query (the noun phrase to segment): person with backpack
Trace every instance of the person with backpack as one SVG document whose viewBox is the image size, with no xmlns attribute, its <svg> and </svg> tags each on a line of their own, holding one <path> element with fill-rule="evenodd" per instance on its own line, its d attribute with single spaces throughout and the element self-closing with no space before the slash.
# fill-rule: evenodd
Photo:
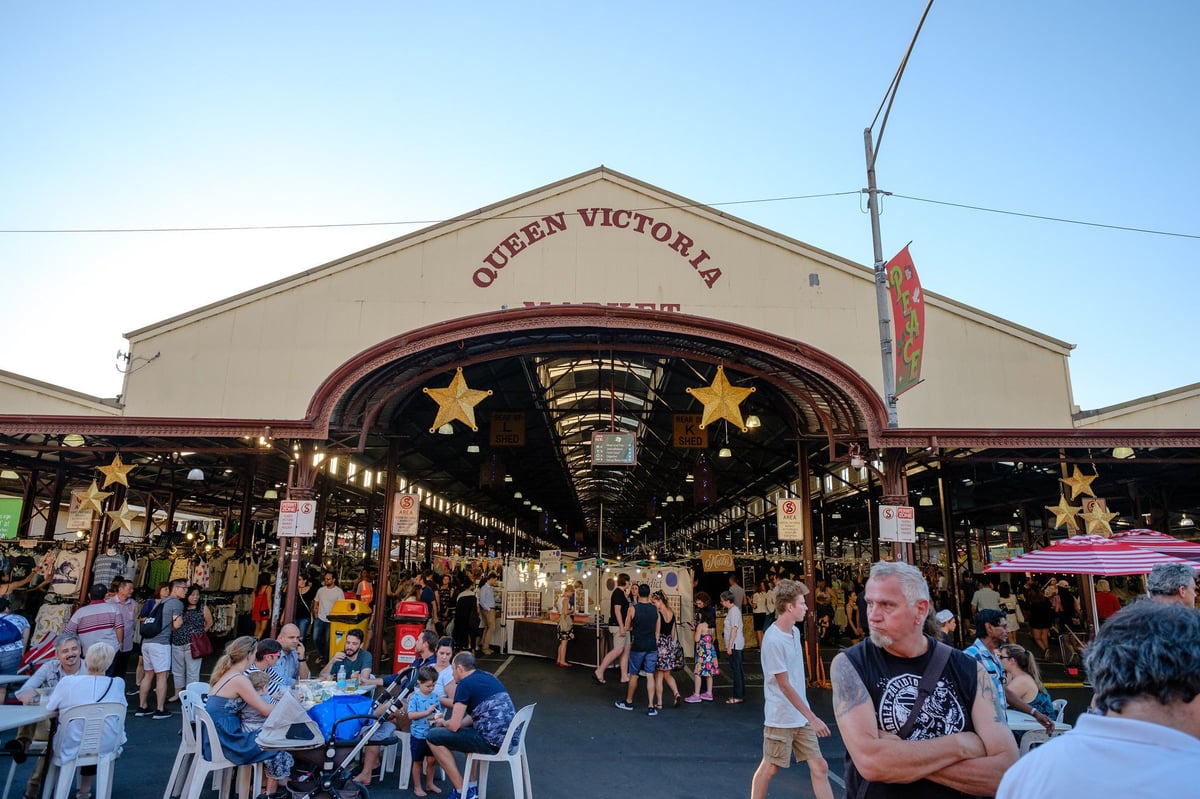
<svg viewBox="0 0 1200 799">
<path fill-rule="evenodd" d="M 172 661 L 171 632 L 181 626 L 184 613 L 184 600 L 188 584 L 186 578 L 179 578 L 171 581 L 169 595 L 157 604 L 149 616 L 142 624 L 140 630 L 142 638 L 142 656 L 145 673 L 139 687 L 139 706 L 135 716 L 151 716 L 155 721 L 172 717 L 165 708 L 167 697 L 167 678 L 170 674 Z M 152 682 L 156 685 L 157 709 L 152 711 L 148 706 L 149 694 Z"/>
<path fill-rule="evenodd" d="M 30 634 L 30 623 L 20 614 L 11 612 L 11 599 L 7 596 L 0 596 L 0 674 L 15 674 L 19 668 Z"/>
</svg>

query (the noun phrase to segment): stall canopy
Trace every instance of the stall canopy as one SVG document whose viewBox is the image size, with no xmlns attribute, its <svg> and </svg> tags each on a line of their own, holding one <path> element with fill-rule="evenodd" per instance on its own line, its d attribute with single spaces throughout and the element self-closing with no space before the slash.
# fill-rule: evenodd
<svg viewBox="0 0 1200 799">
<path fill-rule="evenodd" d="M 1200 555 L 1200 543 L 1182 540 L 1164 533 L 1148 529 L 1132 529 L 1126 531 L 1115 533 L 1112 540 L 1165 554 L 1187 559 L 1194 559 Z"/>
</svg>

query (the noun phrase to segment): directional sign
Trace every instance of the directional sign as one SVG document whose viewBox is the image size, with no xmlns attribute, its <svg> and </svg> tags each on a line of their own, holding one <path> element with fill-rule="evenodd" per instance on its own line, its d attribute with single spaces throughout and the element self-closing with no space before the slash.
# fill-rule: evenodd
<svg viewBox="0 0 1200 799">
<path fill-rule="evenodd" d="M 879 510 L 879 540 L 902 543 L 915 543 L 915 509 L 911 506 L 880 505 Z"/>
<path fill-rule="evenodd" d="M 779 501 L 777 508 L 777 531 L 778 539 L 782 541 L 804 541 L 804 518 L 799 500 L 794 498 L 786 498 Z"/>
<path fill-rule="evenodd" d="M 316 510 L 316 502 L 312 500 L 285 500 L 280 502 L 280 509 L 278 527 L 278 537 L 312 537 L 314 533 Z"/>
<path fill-rule="evenodd" d="M 673 414 L 673 447 L 678 448 L 694 448 L 703 449 L 708 447 L 708 434 L 707 429 L 700 429 L 699 425 L 703 418 L 702 414 Z"/>
<path fill-rule="evenodd" d="M 631 466 L 636 465 L 636 457 L 637 441 L 636 434 L 631 432 L 592 432 L 592 466 Z"/>
<path fill-rule="evenodd" d="M 525 414 L 520 412 L 493 412 L 490 417 L 489 434 L 489 444 L 494 447 L 505 446 L 524 446 L 526 439 L 526 423 Z"/>
</svg>

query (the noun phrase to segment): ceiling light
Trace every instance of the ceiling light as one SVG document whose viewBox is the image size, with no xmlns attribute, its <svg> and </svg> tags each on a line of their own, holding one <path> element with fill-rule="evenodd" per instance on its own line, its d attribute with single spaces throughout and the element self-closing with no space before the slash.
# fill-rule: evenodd
<svg viewBox="0 0 1200 799">
<path fill-rule="evenodd" d="M 273 489 L 268 489 L 263 493 L 263 498 L 267 500 L 273 500 L 278 498 L 278 494 L 277 490 Z"/>
<path fill-rule="evenodd" d="M 676 495 L 675 500 L 675 502 L 679 503 L 684 501 L 684 499 L 682 495 Z"/>
<path fill-rule="evenodd" d="M 1179 523 L 1179 526 L 1184 527 L 1191 527 L 1195 526 L 1195 521 L 1188 517 L 1187 513 L 1184 513 Z"/>
<path fill-rule="evenodd" d="M 860 455 L 856 454 L 851 457 L 850 462 L 851 467 L 856 470 L 860 470 L 864 468 L 865 464 L 864 458 Z"/>
<path fill-rule="evenodd" d="M 685 476 L 685 482 L 693 482 L 694 480 L 694 475 L 690 473 Z"/>
<path fill-rule="evenodd" d="M 190 481 L 202 481 L 205 479 L 204 472 L 199 468 L 193 468 L 187 473 L 186 479 Z"/>
<path fill-rule="evenodd" d="M 1133 459 L 1135 456 L 1134 450 L 1130 447 L 1117 447 L 1112 449 L 1112 457 L 1119 459 Z"/>
<path fill-rule="evenodd" d="M 842 517 L 841 513 L 838 511 L 834 511 L 830 516 L 831 519 L 841 519 Z"/>
<path fill-rule="evenodd" d="M 509 483 L 513 482 L 513 479 L 511 475 L 505 475 L 504 480 L 504 482 Z"/>
<path fill-rule="evenodd" d="M 523 496 L 522 492 L 518 490 L 513 495 L 514 499 L 521 499 L 524 497 Z"/>
<path fill-rule="evenodd" d="M 451 435 L 455 432 L 451 423 L 447 422 L 439 427 L 436 432 L 440 435 Z"/>
<path fill-rule="evenodd" d="M 732 455 L 732 450 L 728 447 L 721 447 L 718 452 L 718 458 L 730 458 Z"/>
<path fill-rule="evenodd" d="M 477 443 L 472 443 L 467 446 L 467 452 L 473 454 L 480 452 L 480 447 Z"/>
<path fill-rule="evenodd" d="M 922 496 L 919 501 L 919 506 L 924 507 L 932 507 L 934 503 L 932 498 L 928 496 Z"/>
<path fill-rule="evenodd" d="M 745 422 L 748 429 L 753 429 L 761 427 L 761 422 L 760 418 L 756 415 L 751 415 L 746 418 Z"/>
<path fill-rule="evenodd" d="M 19 474 L 12 470 L 6 469 L 0 472 L 0 479 L 7 480 L 14 480 L 19 479 Z"/>
<path fill-rule="evenodd" d="M 77 447 L 81 446 L 86 442 L 83 436 L 79 434 L 67 434 L 62 440 L 63 445 L 70 447 Z"/>
</svg>

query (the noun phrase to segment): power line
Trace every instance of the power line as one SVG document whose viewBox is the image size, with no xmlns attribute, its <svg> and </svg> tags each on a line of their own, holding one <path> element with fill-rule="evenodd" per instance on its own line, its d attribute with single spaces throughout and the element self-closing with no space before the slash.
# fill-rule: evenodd
<svg viewBox="0 0 1200 799">
<path fill-rule="evenodd" d="M 444 219 L 414 219 L 416 220 L 278 225 L 170 227 L 148 228 L 55 228 L 33 229 L 0 229 L 0 234 L 78 234 L 220 232 L 318 229 L 424 225 L 439 224 L 450 220 Z M 1072 219 L 899 194 L 889 193 L 890 197 L 987 213 L 991 213 L 1082 226 L 1188 239 L 1200 239 L 1200 234 L 1194 234 Z M 709 203 L 655 206 L 628 210 L 641 211 L 699 208 L 711 208 L 829 198 L 862 194 L 861 190 L 795 195 Z M 489 219 L 537 219 L 544 215 L 511 215 L 492 217 L 463 217 L 458 221 L 481 221 Z"/>
</svg>

